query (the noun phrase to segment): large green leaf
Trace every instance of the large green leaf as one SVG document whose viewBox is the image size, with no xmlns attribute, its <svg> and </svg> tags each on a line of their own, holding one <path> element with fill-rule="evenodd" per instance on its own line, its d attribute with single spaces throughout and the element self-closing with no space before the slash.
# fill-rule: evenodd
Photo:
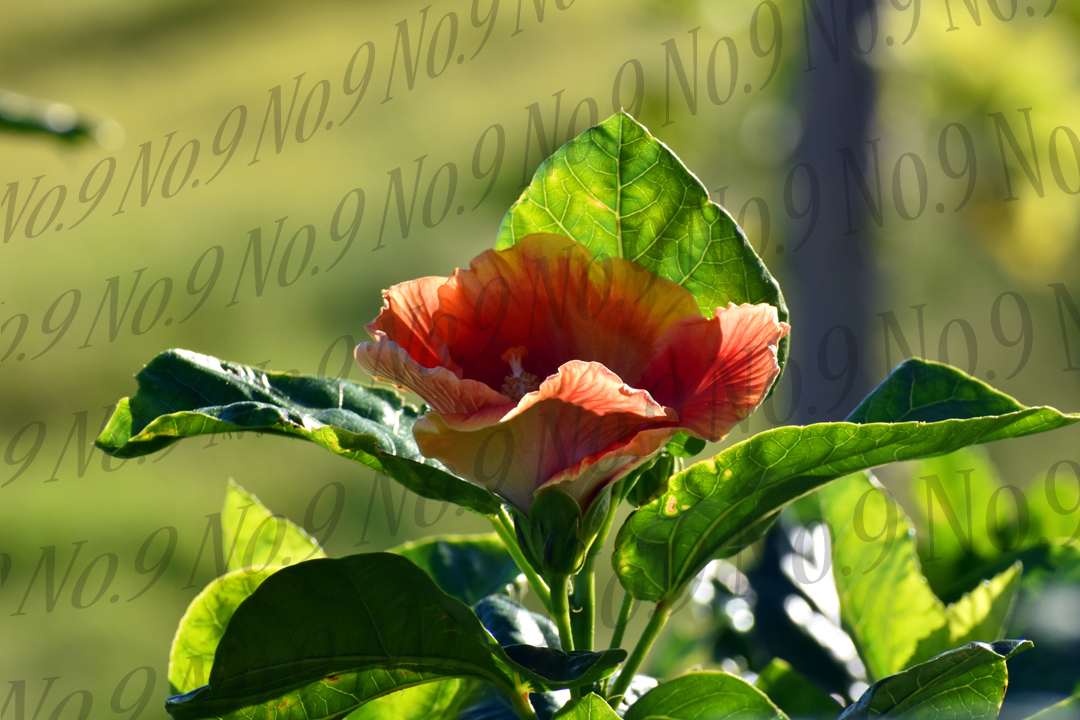
<svg viewBox="0 0 1080 720">
<path fill-rule="evenodd" d="M 900 718 L 946 720 L 976 720 L 980 718 L 996 719 L 1008 682 L 1006 660 L 1015 654 L 1031 647 L 1030 641 L 1007 640 L 990 644 L 975 643 L 950 651 L 900 673 L 876 682 L 840 716 L 841 720 L 868 720 L 872 718 Z"/>
<path fill-rule="evenodd" d="M 256 570 L 244 569 L 236 570 L 214 580 L 195 597 L 182 617 L 172 643 L 169 657 L 168 678 L 171 690 L 176 694 L 189 692 L 205 684 L 213 663 L 216 651 L 228 623 L 241 603 L 249 597 L 268 577 L 281 568 L 276 566 Z"/>
<path fill-rule="evenodd" d="M 657 140 L 628 114 L 620 112 L 562 146 L 539 166 L 531 183 L 506 214 L 498 234 L 497 248 L 511 247 L 520 238 L 536 232 L 558 233 L 584 244 L 597 256 L 629 259 L 691 291 L 706 316 L 729 303 L 769 303 L 777 308 L 780 321 L 788 318 L 780 288 L 752 249 L 742 230 L 724 209 L 709 200 L 708 191 L 667 146 Z M 787 337 L 780 342 L 778 356 L 782 368 L 787 357 Z"/>
<path fill-rule="evenodd" d="M 663 682 L 643 696 L 626 711 L 624 720 L 697 720 L 701 718 L 712 720 L 742 719 L 765 720 L 771 719 L 786 720 L 787 716 L 761 691 L 739 677 L 721 672 L 692 672 Z"/>
<path fill-rule="evenodd" d="M 789 716 L 801 720 L 835 720 L 843 708 L 830 696 L 780 658 L 773 658 L 760 674 L 755 682 L 755 686 L 760 690 L 782 711 Z"/>
<path fill-rule="evenodd" d="M 303 438 L 391 477 L 422 497 L 450 501 L 483 514 L 497 513 L 500 502 L 488 491 L 445 472 L 420 455 L 412 435 L 412 426 L 420 413 L 391 390 L 370 388 L 338 379 L 270 372 L 182 350 L 169 350 L 158 355 L 136 376 L 139 388 L 135 396 L 121 399 L 96 445 L 116 457 L 136 457 L 156 452 L 186 437 L 215 433 L 254 431 Z"/>
<path fill-rule="evenodd" d="M 221 518 L 224 538 L 231 543 L 226 561 L 228 571 L 246 567 L 260 568 L 271 565 L 284 566 L 309 559 L 327 557 L 316 541 L 302 529 L 282 516 L 273 514 L 257 498 L 230 479 Z"/>
<path fill-rule="evenodd" d="M 991 642 L 1000 639 L 1019 590 L 1019 571 L 1013 566 L 989 583 L 982 584 L 947 609 L 931 590 L 920 569 L 911 533 L 910 522 L 869 473 L 857 473 L 833 482 L 820 490 L 821 509 L 831 529 L 833 573 L 840 601 L 842 621 L 858 647 L 871 679 L 883 678 L 946 650 L 975 641 Z"/>
<path fill-rule="evenodd" d="M 601 697 L 593 693 L 589 693 L 583 697 L 567 703 L 555 716 L 555 720 L 619 720 L 619 717 Z"/>
<path fill-rule="evenodd" d="M 630 516 L 617 535 L 613 564 L 625 588 L 637 599 L 656 601 L 677 596 L 713 557 L 730 557 L 764 533 L 785 505 L 841 476 L 887 463 L 948 453 L 962 447 L 1049 430 L 1078 422 L 1080 415 L 1066 415 L 1047 407 L 1027 408 L 951 367 L 920 360 L 905 360 L 857 410 L 854 418 L 868 424 L 849 422 L 777 428 L 730 447 L 712 459 L 694 465 L 669 479 L 666 490 Z M 993 411 L 1001 414 L 972 417 L 961 413 Z M 906 401 L 901 401 L 894 385 L 905 389 Z"/>
<path fill-rule="evenodd" d="M 565 686 L 562 678 L 548 678 L 510 658 L 467 607 L 439 590 L 431 578 L 405 558 L 391 553 L 372 553 L 337 559 L 319 559 L 282 569 L 264 581 L 234 613 L 219 644 L 207 687 L 168 700 L 167 709 L 178 720 L 214 717 L 245 718 L 287 715 L 313 720 L 342 717 L 368 701 L 403 688 L 453 678 L 484 680 L 519 698 L 525 692 Z M 582 671 L 582 683 L 607 675 L 626 656 L 624 651 L 579 654 L 574 659 L 574 669 Z M 563 655 L 559 651 L 543 649 L 547 655 Z"/>
<path fill-rule="evenodd" d="M 443 592 L 471 606 L 483 598 L 519 584 L 521 573 L 496 533 L 472 535 L 449 535 L 432 537 L 424 540 L 408 542 L 390 551 L 407 558 L 429 575 Z"/>
</svg>

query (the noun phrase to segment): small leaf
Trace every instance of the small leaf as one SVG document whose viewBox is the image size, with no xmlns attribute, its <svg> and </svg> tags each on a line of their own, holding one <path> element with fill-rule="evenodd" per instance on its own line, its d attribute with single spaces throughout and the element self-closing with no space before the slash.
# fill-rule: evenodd
<svg viewBox="0 0 1080 720">
<path fill-rule="evenodd" d="M 469 605 L 473 605 L 482 598 L 504 590 L 518 582 L 521 573 L 511 556 L 495 533 L 476 535 L 452 535 L 438 536 L 419 541 L 408 542 L 390 551 L 407 558 L 429 575 L 443 592 Z"/>
<path fill-rule="evenodd" d="M 693 672 L 663 682 L 643 696 L 626 711 L 624 720 L 696 720 L 703 718 L 718 720 L 749 718 L 756 720 L 787 720 L 787 716 L 761 691 L 739 677 L 722 672 Z"/>
<path fill-rule="evenodd" d="M 653 601 L 677 596 L 713 557 L 730 557 L 762 535 L 785 505 L 841 476 L 887 463 L 948 453 L 966 446 L 1041 432 L 1078 422 L 1080 415 L 1066 415 L 1047 407 L 1027 408 L 949 366 L 918 360 L 906 360 L 855 412 L 872 424 L 829 423 L 800 427 L 782 427 L 759 434 L 670 478 L 666 491 L 632 514 L 617 534 L 613 563 L 623 585 L 635 598 Z M 1003 411 L 1000 415 L 969 417 L 962 412 Z M 895 386 L 903 388 L 909 403 L 894 395 Z"/>
<path fill-rule="evenodd" d="M 555 715 L 555 720 L 619 720 L 619 717 L 602 698 L 594 693 L 589 693 L 583 697 L 569 702 Z"/>
<path fill-rule="evenodd" d="M 542 163 L 528 187 L 507 213 L 498 234 L 497 247 L 504 250 L 532 232 L 558 233 L 584 244 L 598 257 L 618 257 L 634 261 L 660 276 L 679 284 L 693 294 L 704 314 L 711 317 L 716 307 L 726 307 L 728 303 L 768 303 L 777 308 L 779 319 L 785 321 L 788 315 L 780 289 L 747 240 L 744 233 L 724 209 L 710 201 L 707 190 L 670 150 L 625 112 L 620 112 L 565 144 Z M 780 367 L 786 362 L 788 339 L 782 339 L 778 349 Z"/>
<path fill-rule="evenodd" d="M 1020 563 L 1016 563 L 991 579 L 985 581 L 945 609 L 946 626 L 921 639 L 910 662 L 920 662 L 947 650 L 977 641 L 988 642 L 1002 639 L 1005 634 L 1021 588 L 1022 567 Z"/>
<path fill-rule="evenodd" d="M 633 482 L 627 495 L 627 501 L 636 507 L 639 507 L 654 497 L 656 493 L 662 489 L 667 480 L 675 470 L 674 457 L 665 450 L 660 453 L 636 472 L 636 476 L 628 479 Z"/>
<path fill-rule="evenodd" d="M 754 685 L 764 693 L 782 711 L 792 718 L 822 720 L 834 720 L 842 710 L 841 705 L 783 660 L 779 658 L 773 658 L 760 674 Z"/>
<path fill-rule="evenodd" d="M 136 376 L 139 388 L 135 396 L 121 399 L 96 445 L 104 451 L 118 457 L 128 458 L 151 454 L 184 438 L 207 434 L 252 431 L 303 438 L 394 479 L 422 497 L 453 502 L 482 514 L 495 514 L 500 503 L 489 491 L 445 472 L 420 455 L 411 432 L 419 412 L 391 390 L 370 388 L 337 379 L 269 372 L 182 350 L 169 350 L 157 356 Z"/>
<path fill-rule="evenodd" d="M 309 559 L 327 557 L 316 541 L 302 529 L 282 516 L 272 514 L 257 498 L 230 479 L 221 518 L 223 535 L 232 545 L 232 551 L 227 559 L 228 571 L 248 567 L 262 568 L 271 564 L 285 566 Z"/>
<path fill-rule="evenodd" d="M 271 567 L 260 570 L 239 569 L 214 580 L 192 600 L 180 622 L 172 643 L 169 658 L 168 677 L 173 694 L 186 693 L 205 684 L 213 663 L 216 651 L 228 623 L 238 607 L 264 581 L 281 567 Z"/>
<path fill-rule="evenodd" d="M 950 651 L 895 675 L 882 679 L 870 686 L 857 702 L 847 708 L 839 720 L 866 720 L 879 717 L 933 718 L 937 720 L 972 720 L 980 718 L 996 719 L 1008 682 L 1006 659 L 1033 646 L 1029 641 L 1007 640 L 989 644 L 975 643 Z"/>
<path fill-rule="evenodd" d="M 679 432 L 666 446 L 667 451 L 675 457 L 684 458 L 684 459 L 693 458 L 704 450 L 707 444 L 705 440 L 689 436 L 684 432 Z"/>
</svg>

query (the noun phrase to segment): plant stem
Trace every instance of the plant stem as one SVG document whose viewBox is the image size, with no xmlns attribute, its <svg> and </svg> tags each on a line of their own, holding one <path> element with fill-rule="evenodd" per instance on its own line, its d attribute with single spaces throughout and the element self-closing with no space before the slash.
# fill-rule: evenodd
<svg viewBox="0 0 1080 720">
<path fill-rule="evenodd" d="M 521 720 L 539 720 L 528 698 L 528 693 L 519 693 L 514 691 L 507 693 L 513 704 L 516 712 Z"/>
<path fill-rule="evenodd" d="M 574 640 L 571 625 L 568 598 L 568 591 L 570 576 L 566 575 L 552 576 L 553 584 L 553 591 L 551 595 L 551 613 L 559 633 L 563 652 L 568 653 L 574 650 Z"/>
<path fill-rule="evenodd" d="M 628 592 L 624 592 L 624 596 L 615 628 L 611 639 L 610 648 L 616 648 L 620 647 L 629 619 L 634 599 Z"/>
<path fill-rule="evenodd" d="M 585 650 L 592 650 L 595 642 L 595 560 L 604 545 L 612 527 L 615 515 L 623 498 L 622 487 L 617 486 L 611 490 L 610 504 L 603 523 L 590 547 L 574 587 L 574 598 L 575 612 L 572 619 L 576 649 Z"/>
<path fill-rule="evenodd" d="M 504 508 L 500 507 L 498 516 L 489 518 L 493 527 L 520 570 L 526 577 L 533 590 L 538 596 L 545 608 L 551 611 L 551 594 L 545 582 L 539 576 L 524 556 L 518 544 L 512 521 Z"/>
<path fill-rule="evenodd" d="M 648 652 L 670 615 L 670 607 L 665 599 L 658 602 L 653 614 L 645 630 L 625 664 L 608 695 L 608 699 L 617 701 L 626 691 Z"/>
</svg>

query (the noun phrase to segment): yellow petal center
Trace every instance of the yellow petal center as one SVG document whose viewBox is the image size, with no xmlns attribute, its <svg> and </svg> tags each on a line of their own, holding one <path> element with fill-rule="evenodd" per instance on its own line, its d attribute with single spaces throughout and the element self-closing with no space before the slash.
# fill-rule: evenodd
<svg viewBox="0 0 1080 720">
<path fill-rule="evenodd" d="M 539 384 L 537 376 L 524 371 L 522 363 L 528 352 L 524 346 L 517 346 L 508 349 L 500 358 L 510 365 L 511 373 L 504 380 L 501 392 L 515 402 L 519 401 L 524 395 L 539 389 Z"/>
</svg>

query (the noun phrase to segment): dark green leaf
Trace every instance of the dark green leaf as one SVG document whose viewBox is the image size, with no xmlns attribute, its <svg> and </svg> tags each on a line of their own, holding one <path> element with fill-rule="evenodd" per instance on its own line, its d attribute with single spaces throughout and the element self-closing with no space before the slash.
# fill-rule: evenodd
<svg viewBox="0 0 1080 720">
<path fill-rule="evenodd" d="M 871 685 L 855 704 L 847 707 L 840 720 L 868 720 L 872 718 L 932 718 L 936 720 L 973 720 L 981 718 L 996 719 L 1008 682 L 1006 659 L 1033 646 L 1029 641 L 1006 640 L 990 644 L 974 643 L 948 652 Z"/>
<path fill-rule="evenodd" d="M 907 388 L 907 396 L 918 400 L 919 410 L 904 411 L 887 380 L 873 393 L 884 400 L 859 406 L 867 418 L 891 417 L 885 410 L 909 417 L 917 416 L 917 421 L 856 424 L 849 422 L 778 428 L 757 435 L 670 478 L 666 491 L 631 515 L 617 536 L 613 563 L 623 585 L 638 599 L 656 601 L 677 596 L 713 557 L 729 557 L 762 535 L 785 505 L 839 477 L 886 463 L 944 454 L 966 446 L 1045 431 L 1078 422 L 1080 416 L 1063 414 L 1049 407 L 1024 408 L 1005 395 L 994 397 L 993 390 L 947 366 L 911 359 L 897 367 L 897 383 Z M 941 418 L 946 408 L 959 413 L 994 408 L 1007 411 L 997 416 Z M 979 402 L 946 401 L 977 393 Z"/>
<path fill-rule="evenodd" d="M 122 399 L 96 445 L 116 457 L 136 457 L 156 452 L 186 437 L 215 433 L 254 431 L 303 438 L 391 477 L 423 497 L 452 502 L 486 515 L 498 512 L 499 501 L 488 491 L 445 472 L 419 454 L 412 436 L 412 426 L 420 413 L 391 390 L 370 388 L 337 379 L 269 372 L 182 350 L 169 350 L 157 356 L 136 376 L 140 388 L 134 397 Z"/>
<path fill-rule="evenodd" d="M 693 672 L 663 682 L 643 696 L 626 711 L 624 720 L 698 720 L 705 717 L 711 720 L 741 719 L 766 720 L 770 719 L 785 720 L 787 716 L 758 689 L 739 677 L 721 672 Z"/>
<path fill-rule="evenodd" d="M 230 479 L 222 514 L 222 527 L 223 535 L 232 551 L 228 553 L 227 562 L 228 571 L 248 567 L 262 568 L 271 564 L 285 566 L 309 559 L 326 557 L 316 541 L 303 530 L 282 516 L 271 513 L 257 498 Z"/>
<path fill-rule="evenodd" d="M 555 720 L 619 720 L 619 717 L 601 697 L 593 693 L 589 693 L 583 697 L 569 702 L 555 716 Z"/>
<path fill-rule="evenodd" d="M 780 321 L 787 320 L 787 311 L 780 289 L 746 239 L 745 234 L 723 208 L 709 201 L 707 190 L 673 153 L 626 113 L 619 113 L 585 132 L 553 153 L 537 170 L 531 184 L 504 217 L 496 245 L 503 250 L 529 234 L 541 232 L 562 234 L 587 246 L 596 256 L 626 258 L 688 289 L 694 296 L 704 314 L 711 317 L 716 307 L 726 307 L 728 303 L 769 303 L 777 308 Z M 781 366 L 786 362 L 788 338 L 781 340 L 777 356 Z"/>
<path fill-rule="evenodd" d="M 481 599 L 517 584 L 521 574 L 510 554 L 495 533 L 479 535 L 454 535 L 438 536 L 419 541 L 409 542 L 390 551 L 406 557 L 430 576 L 443 592 L 469 605 L 473 605 Z"/>
<path fill-rule="evenodd" d="M 755 684 L 780 710 L 795 720 L 835 720 L 842 709 L 839 703 L 794 669 L 782 659 L 773 658 L 760 674 Z"/>
<path fill-rule="evenodd" d="M 632 484 L 627 495 L 627 501 L 638 508 L 653 497 L 663 486 L 674 471 L 675 466 L 673 456 L 666 451 L 662 451 L 641 468 L 635 471 L 635 476 L 630 478 Z"/>
<path fill-rule="evenodd" d="M 305 713 L 310 720 L 339 718 L 370 700 L 406 687 L 453 678 L 471 678 L 493 684 L 509 695 L 561 687 L 560 679 L 545 677 L 511 659 L 466 606 L 442 592 L 427 575 L 404 557 L 388 553 L 375 553 L 336 559 L 319 559 L 282 569 L 270 577 L 236 610 L 218 647 L 208 685 L 185 695 L 170 698 L 166 708 L 178 720 L 214 717 L 247 718 L 272 714 Z M 608 675 L 625 656 L 624 652 L 593 653 L 592 663 L 577 658 L 564 664 L 586 673 L 583 682 Z"/>
</svg>

